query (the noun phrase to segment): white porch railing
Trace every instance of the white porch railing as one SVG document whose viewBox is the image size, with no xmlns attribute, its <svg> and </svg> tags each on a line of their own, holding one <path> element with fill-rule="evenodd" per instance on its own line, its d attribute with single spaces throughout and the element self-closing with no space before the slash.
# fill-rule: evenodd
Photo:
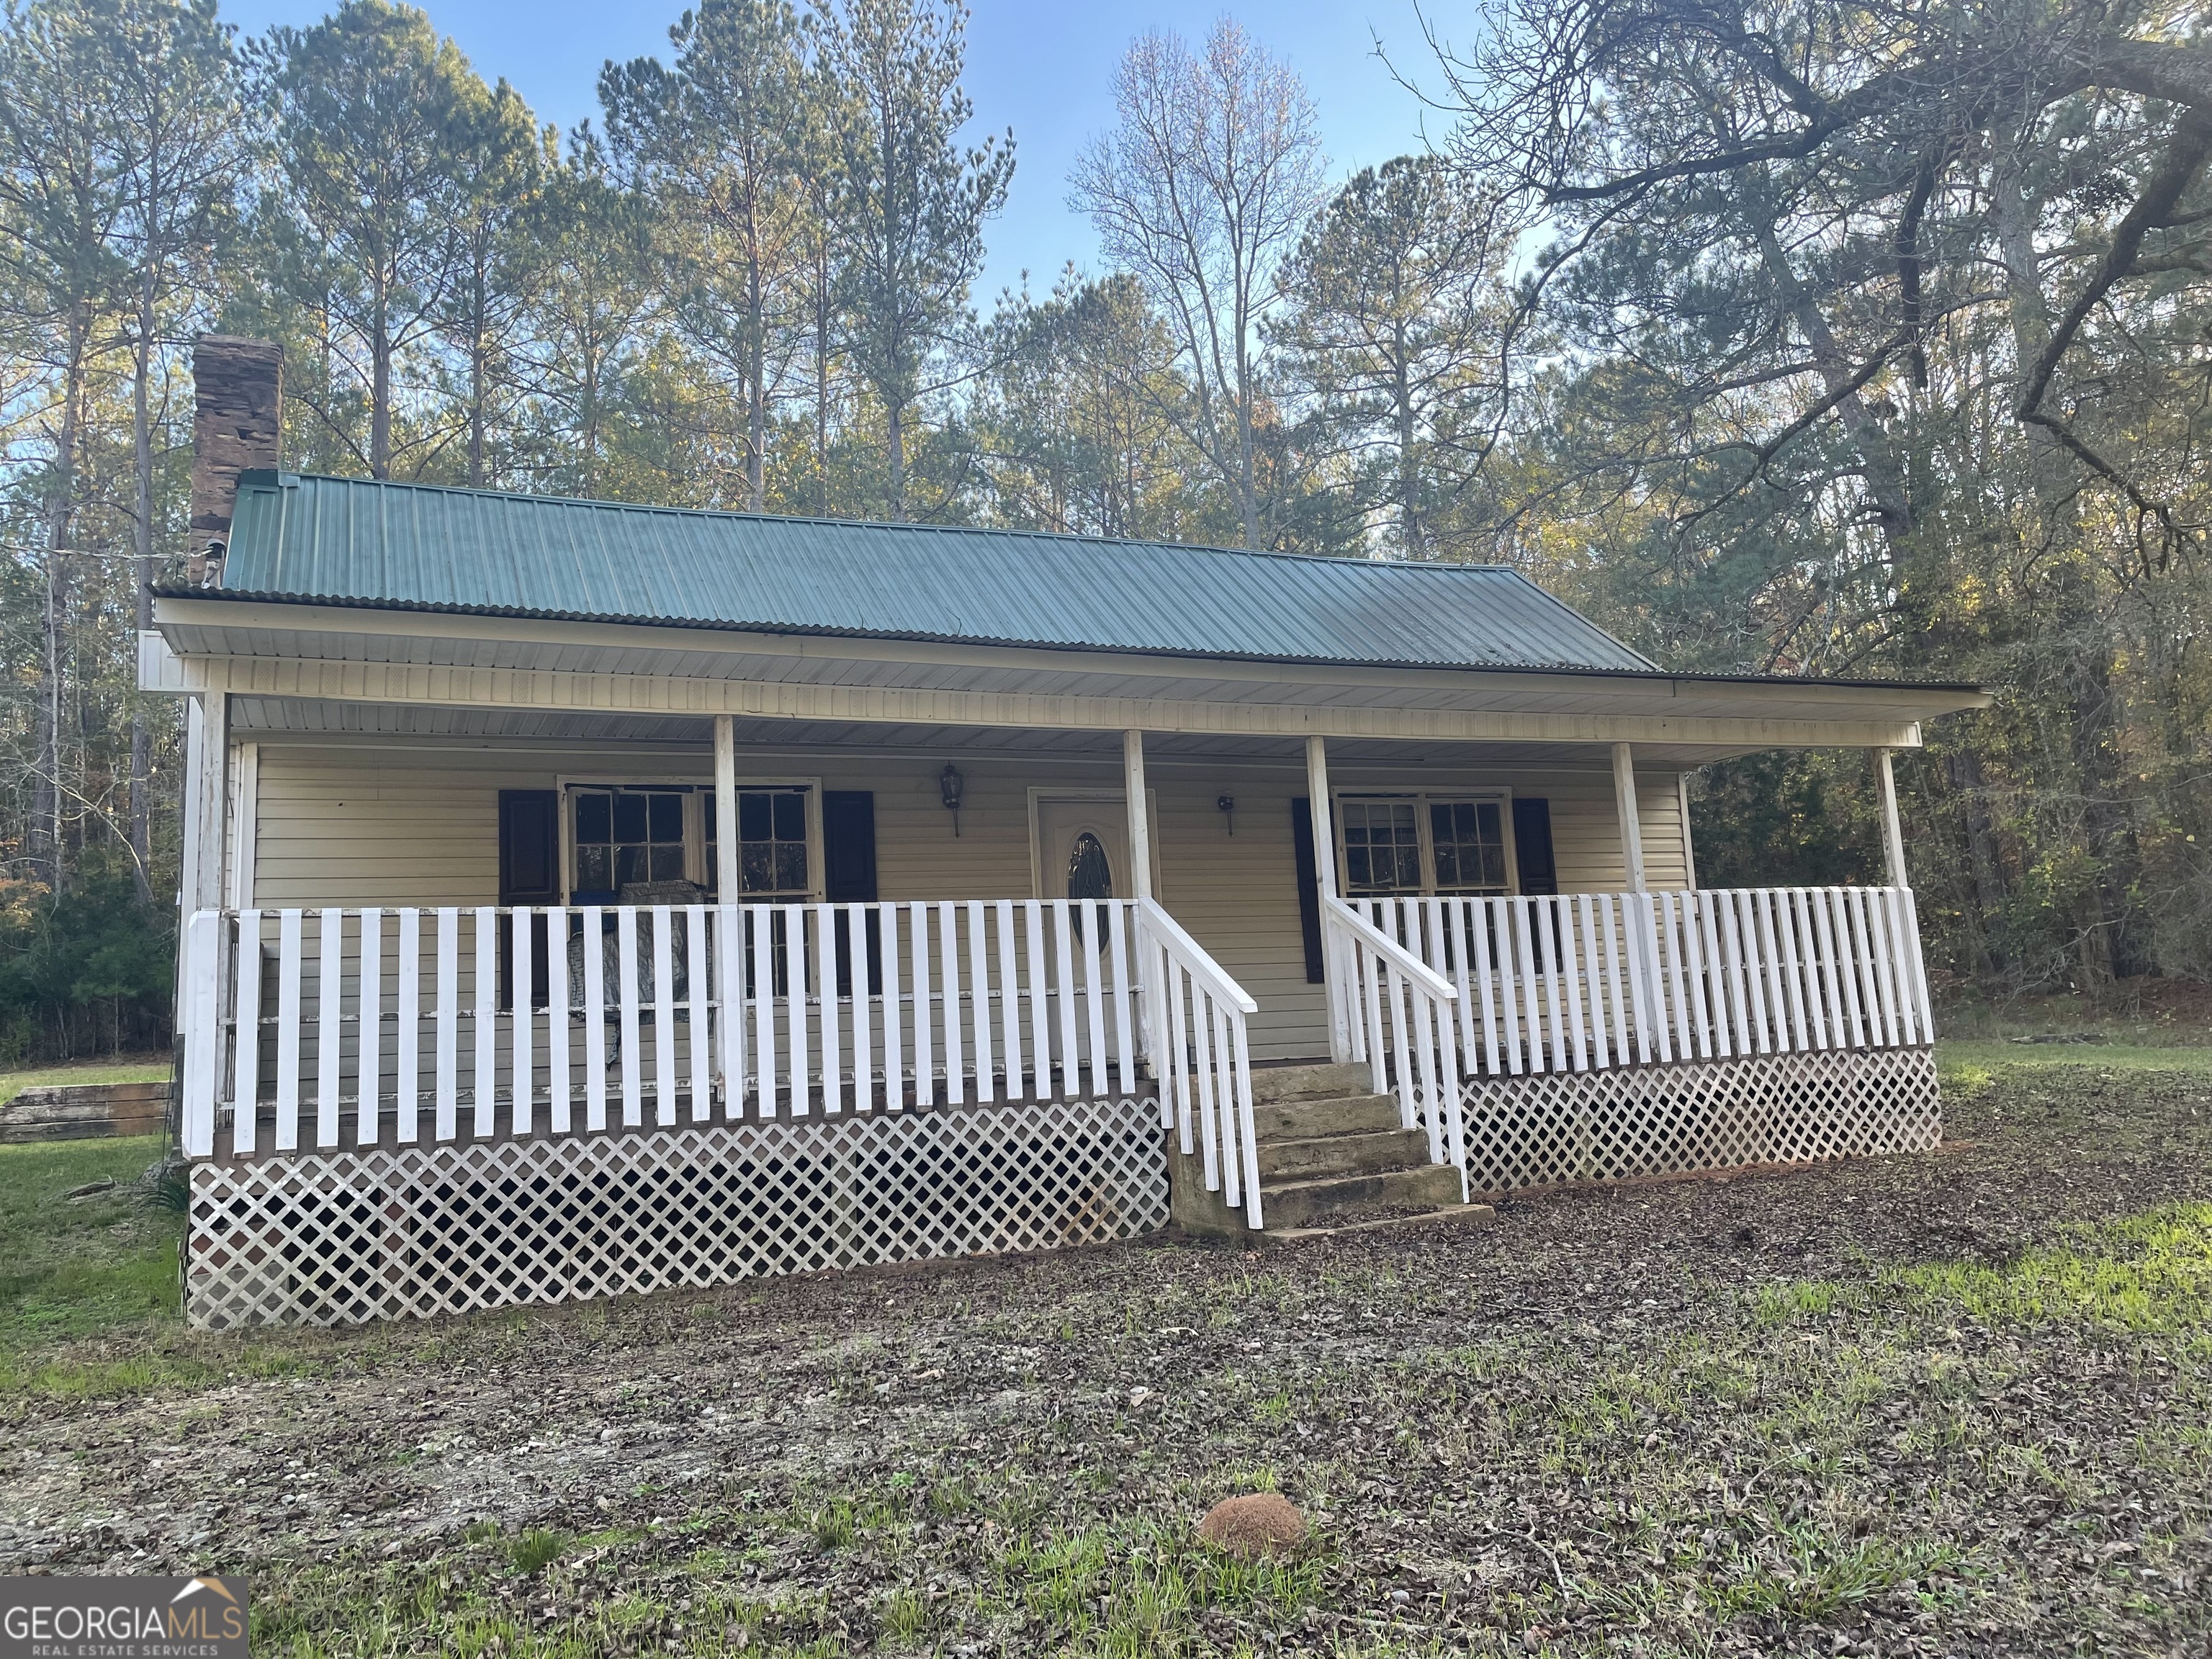
<svg viewBox="0 0 2212 1659">
<path fill-rule="evenodd" d="M 381 908 L 198 912 L 187 923 L 184 1150 L 208 1158 L 225 1121 L 235 1155 L 663 1126 L 1137 1093 L 1141 1066 L 1161 1079 L 1162 1125 L 1204 1146 L 1207 1182 L 1260 1224 L 1246 1019 L 1256 1005 L 1164 910 L 1151 902 L 975 900 L 878 903 L 544 908 Z"/>
<path fill-rule="evenodd" d="M 1336 1041 L 1339 1052 L 1370 1065 L 1376 1093 L 1397 1092 L 1402 1127 L 1426 1129 L 1431 1162 L 1466 1167 L 1454 1006 L 1463 1000 L 1460 988 L 1412 952 L 1389 928 L 1390 917 L 1363 915 L 1360 908 L 1331 897 L 1326 903 L 1325 951 L 1335 977 L 1331 1016 L 1341 1023 Z M 1392 1057 L 1411 1055 L 1412 1062 L 1391 1066 Z"/>
<path fill-rule="evenodd" d="M 1247 1018 L 1258 1006 L 1156 902 L 1139 902 L 1141 934 L 1156 957 L 1144 962 L 1145 981 L 1162 992 L 1152 1006 L 1151 1027 L 1158 1053 L 1169 1061 L 1161 1092 L 1164 1126 L 1176 1129 L 1182 1154 L 1200 1153 L 1206 1188 L 1222 1193 L 1228 1206 L 1243 1208 L 1249 1228 L 1263 1225 Z"/>
<path fill-rule="evenodd" d="M 1465 1073 L 1516 1075 L 1754 1054 L 1923 1045 L 1934 1030 L 1911 891 L 1898 888 L 1796 888 L 1475 898 L 1356 899 L 1348 907 L 1456 990 L 1456 1051 Z M 1353 1010 L 1370 1005 L 1357 961 L 1340 952 L 1330 964 L 1340 987 L 1331 1006 Z M 1407 1051 L 1394 1024 L 1387 1043 L 1393 1056 Z M 1410 1037 L 1418 1054 L 1425 1039 L 1416 1018 Z"/>
</svg>

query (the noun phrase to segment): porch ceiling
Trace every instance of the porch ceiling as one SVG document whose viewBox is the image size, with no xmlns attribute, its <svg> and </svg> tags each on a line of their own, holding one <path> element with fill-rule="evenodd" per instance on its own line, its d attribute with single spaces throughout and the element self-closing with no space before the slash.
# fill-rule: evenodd
<svg viewBox="0 0 2212 1659">
<path fill-rule="evenodd" d="M 375 742 L 380 739 L 420 739 L 467 747 L 546 748 L 641 744 L 711 755 L 712 722 L 707 718 L 526 711 L 243 696 L 232 703 L 233 732 L 243 737 Z M 789 720 L 738 720 L 733 728 L 740 751 L 834 751 L 898 758 L 968 755 L 1121 764 L 1119 734 L 1103 732 L 1044 732 L 1011 727 Z M 1610 769 L 1609 748 L 1597 744 L 1339 740 L 1330 743 L 1331 766 L 1341 772 L 1439 764 L 1522 770 Z M 1204 733 L 1152 733 L 1146 739 L 1148 763 L 1272 767 L 1304 772 L 1301 739 Z M 1742 748 L 1657 744 L 1638 746 L 1638 763 L 1659 770 L 1693 767 L 1747 751 Z"/>
</svg>

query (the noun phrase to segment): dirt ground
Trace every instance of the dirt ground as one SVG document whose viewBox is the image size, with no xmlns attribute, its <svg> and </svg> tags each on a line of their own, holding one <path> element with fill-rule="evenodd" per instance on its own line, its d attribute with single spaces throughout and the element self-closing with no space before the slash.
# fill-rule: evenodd
<svg viewBox="0 0 2212 1659">
<path fill-rule="evenodd" d="M 1246 1249 L 1158 1241 L 1066 1255 L 756 1283 L 729 1292 L 360 1332 L 211 1338 L 165 1329 L 79 1343 L 0 1404 L 0 1571 L 223 1571 L 252 1575 L 258 1653 L 647 1654 L 2207 1654 L 2212 1643 L 2212 1073 L 2118 1073 L 2091 1060 L 2001 1071 L 1954 1090 L 1943 1153 L 1796 1172 L 1554 1194 L 1505 1206 L 1495 1223 L 1416 1225 Z M 1221 1496 L 1265 1488 L 1291 1496 L 1314 1528 L 1300 1553 L 1248 1565 L 1197 1546 L 1192 1525 Z"/>
</svg>

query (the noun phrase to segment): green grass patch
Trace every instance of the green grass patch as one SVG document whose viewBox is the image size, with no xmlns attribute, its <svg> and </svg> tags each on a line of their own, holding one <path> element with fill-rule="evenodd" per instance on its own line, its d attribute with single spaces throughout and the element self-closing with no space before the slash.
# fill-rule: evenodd
<svg viewBox="0 0 2212 1659">
<path fill-rule="evenodd" d="M 2212 1204 L 2182 1204 L 2112 1222 L 2070 1229 L 2062 1242 L 2029 1250 L 1997 1267 L 1955 1262 L 1895 1270 L 1895 1280 L 1925 1297 L 1952 1304 L 1966 1316 L 1987 1323 L 2035 1324 L 2072 1320 L 2149 1334 L 2206 1334 L 2212 1321 Z"/>
<path fill-rule="evenodd" d="M 22 1408 L 32 1400 L 82 1401 L 126 1396 L 161 1389 L 205 1389 L 235 1376 L 278 1377 L 314 1369 L 296 1336 L 243 1345 L 200 1338 L 183 1329 L 179 1316 L 179 1253 L 183 1218 L 140 1202 L 134 1185 L 163 1150 L 160 1136 L 0 1146 L 0 1414 Z M 72 1202 L 68 1192 L 106 1178 L 114 1188 Z"/>
<path fill-rule="evenodd" d="M 1759 1329 L 1828 1322 L 1838 1314 L 1850 1314 L 1855 1329 L 1894 1309 L 1899 1299 L 1943 1317 L 2030 1328 L 2057 1323 L 2083 1324 L 2142 1334 L 2212 1340 L 2212 1204 L 2186 1202 L 2118 1219 L 2066 1228 L 2056 1240 L 1997 1264 L 1958 1261 L 1887 1267 L 1873 1281 L 1848 1284 L 1807 1279 L 1762 1286 L 1747 1297 L 1747 1312 Z"/>
<path fill-rule="evenodd" d="M 1936 1043 L 1939 1077 L 1944 1087 L 1987 1087 L 2008 1067 L 2042 1072 L 2063 1067 L 2106 1071 L 2187 1073 L 2212 1076 L 2212 1046 L 2159 1045 L 2114 1043 L 2022 1043 L 1997 1039 L 1945 1039 Z"/>
<path fill-rule="evenodd" d="M 132 1186 L 161 1152 L 159 1136 L 41 1143 L 0 1147 L 0 1353 L 37 1344 L 173 1321 L 178 1316 L 179 1217 L 144 1209 L 137 1200 Z M 71 1201 L 67 1193 L 106 1178 L 117 1183 L 107 1192 Z"/>
<path fill-rule="evenodd" d="M 0 1105 L 7 1103 L 28 1087 L 73 1085 L 97 1085 L 168 1080 L 172 1075 L 172 1060 L 167 1054 L 74 1062 L 10 1073 L 0 1073 Z"/>
</svg>

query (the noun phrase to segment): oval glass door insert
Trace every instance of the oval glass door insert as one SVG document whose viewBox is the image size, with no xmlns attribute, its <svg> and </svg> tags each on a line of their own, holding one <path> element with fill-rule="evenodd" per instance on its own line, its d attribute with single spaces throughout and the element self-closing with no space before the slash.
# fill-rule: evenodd
<svg viewBox="0 0 2212 1659">
<path fill-rule="evenodd" d="M 1109 899 L 1114 896 L 1109 860 L 1105 848 L 1094 833 L 1085 830 L 1079 835 L 1073 846 L 1068 864 L 1067 895 L 1072 900 Z"/>
</svg>

